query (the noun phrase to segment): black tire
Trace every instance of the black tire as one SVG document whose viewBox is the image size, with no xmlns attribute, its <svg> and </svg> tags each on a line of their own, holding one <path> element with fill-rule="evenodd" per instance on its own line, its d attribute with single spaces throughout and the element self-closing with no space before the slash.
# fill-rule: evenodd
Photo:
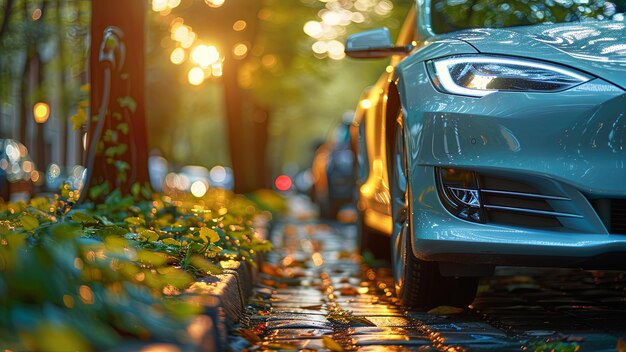
<svg viewBox="0 0 626 352">
<path fill-rule="evenodd" d="M 478 278 L 472 277 L 445 277 L 440 274 L 439 268 L 437 262 L 422 261 L 414 257 L 411 248 L 411 240 L 409 236 L 406 236 L 407 245 L 406 246 L 408 253 L 405 253 L 405 270 L 404 285 L 398 293 L 401 302 L 407 307 L 417 309 L 428 309 L 442 305 L 458 307 L 466 307 L 471 304 L 475 297 L 478 283 Z"/>
<path fill-rule="evenodd" d="M 406 151 L 402 126 L 397 123 L 393 137 L 393 142 L 388 165 L 390 166 L 389 175 L 392 206 L 392 214 L 394 226 L 394 233 L 392 237 L 392 261 L 397 294 L 403 304 L 408 308 L 427 309 L 442 305 L 465 307 L 474 300 L 478 283 L 478 279 L 474 277 L 466 277 L 458 278 L 441 276 L 437 262 L 423 261 L 415 257 L 412 250 L 412 235 L 414 231 L 412 224 L 412 200 L 407 163 Z M 402 121 L 402 115 L 398 115 L 398 121 Z"/>
</svg>

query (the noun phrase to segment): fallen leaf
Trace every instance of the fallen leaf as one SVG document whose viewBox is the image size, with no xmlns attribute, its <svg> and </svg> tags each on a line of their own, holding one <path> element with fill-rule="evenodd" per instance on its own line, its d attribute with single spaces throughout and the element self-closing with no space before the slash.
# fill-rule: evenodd
<svg viewBox="0 0 626 352">
<path fill-rule="evenodd" d="M 439 306 L 428 311 L 428 314 L 437 315 L 449 315 L 460 314 L 464 312 L 463 308 L 448 306 L 443 305 L 445 306 Z"/>
<path fill-rule="evenodd" d="M 583 341 L 586 337 L 587 336 L 569 335 L 561 334 L 560 333 L 559 338 L 567 342 L 579 342 Z"/>
<path fill-rule="evenodd" d="M 354 322 L 362 324 L 368 326 L 376 326 L 374 323 L 365 317 L 361 316 L 350 316 L 349 319 L 352 322 Z"/>
<path fill-rule="evenodd" d="M 293 345 L 288 344 L 276 343 L 271 343 L 266 346 L 266 347 L 271 350 L 298 350 L 298 347 Z"/>
<path fill-rule="evenodd" d="M 343 286 L 339 291 L 342 296 L 354 296 L 358 295 L 358 290 L 355 288 L 351 286 Z"/>
<path fill-rule="evenodd" d="M 353 253 L 352 253 L 348 251 L 343 250 L 338 253 L 338 259 L 347 259 L 351 258 L 351 257 Z"/>
<path fill-rule="evenodd" d="M 263 263 L 261 267 L 261 272 L 271 276 L 276 276 L 276 277 L 280 276 L 278 272 L 277 267 L 271 264 L 265 263 Z"/>
<path fill-rule="evenodd" d="M 323 305 L 322 304 L 318 305 L 304 306 L 300 307 L 301 309 L 312 310 L 319 310 L 321 309 Z"/>
<path fill-rule="evenodd" d="M 343 352 L 344 350 L 342 346 L 329 336 L 322 336 L 322 338 L 323 346 L 331 351 L 336 352 Z"/>
<path fill-rule="evenodd" d="M 251 330 L 241 328 L 243 329 L 239 329 L 239 334 L 245 339 L 252 344 L 256 344 L 261 342 L 261 340 L 259 336 Z"/>
</svg>

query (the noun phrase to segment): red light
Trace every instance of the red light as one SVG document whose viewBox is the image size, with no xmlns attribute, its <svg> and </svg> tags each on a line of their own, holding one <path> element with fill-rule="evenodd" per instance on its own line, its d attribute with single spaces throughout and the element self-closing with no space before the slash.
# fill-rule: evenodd
<svg viewBox="0 0 626 352">
<path fill-rule="evenodd" d="M 276 178 L 275 183 L 275 187 L 280 191 L 288 191 L 292 186 L 292 181 L 290 177 L 286 175 L 281 175 Z"/>
</svg>

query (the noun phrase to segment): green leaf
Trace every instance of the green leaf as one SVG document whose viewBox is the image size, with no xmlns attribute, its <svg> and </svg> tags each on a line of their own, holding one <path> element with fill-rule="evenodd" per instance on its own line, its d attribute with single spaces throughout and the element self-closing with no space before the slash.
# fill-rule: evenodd
<svg viewBox="0 0 626 352">
<path fill-rule="evenodd" d="M 167 255 L 162 253 L 146 250 L 137 250 L 137 261 L 140 262 L 149 264 L 156 267 L 161 266 L 167 263 Z"/>
<path fill-rule="evenodd" d="M 72 213 L 71 217 L 74 221 L 85 224 L 86 223 L 98 223 L 98 220 L 83 212 L 76 211 Z"/>
<path fill-rule="evenodd" d="M 138 197 L 138 196 L 141 191 L 141 187 L 140 183 L 136 182 L 132 184 L 131 189 L 131 193 L 134 197 Z"/>
<path fill-rule="evenodd" d="M 203 272 L 215 275 L 223 274 L 223 269 L 219 266 L 210 262 L 201 256 L 197 255 L 193 255 L 190 261 L 190 265 L 194 267 L 203 271 Z"/>
<path fill-rule="evenodd" d="M 125 97 L 118 98 L 118 102 L 121 107 L 127 107 L 131 112 L 135 113 L 137 107 L 137 103 L 136 102 L 133 98 L 129 96 L 125 96 Z"/>
<path fill-rule="evenodd" d="M 131 225 L 138 226 L 145 226 L 146 224 L 145 220 L 143 218 L 137 217 L 129 217 L 124 219 L 125 222 Z"/>
<path fill-rule="evenodd" d="M 166 245 L 171 245 L 179 247 L 181 246 L 181 244 L 180 242 L 175 240 L 176 239 L 169 238 L 165 238 L 167 239 L 163 239 L 161 242 Z"/>
<path fill-rule="evenodd" d="M 151 230 L 144 229 L 139 231 L 138 232 L 138 233 L 141 239 L 145 241 L 148 241 L 153 242 L 158 240 L 159 236 L 156 232 Z"/>
<path fill-rule="evenodd" d="M 220 239 L 219 235 L 215 230 L 207 228 L 208 227 L 202 227 L 200 230 L 199 235 L 204 242 L 207 243 L 211 243 L 211 244 L 216 242 Z"/>
<path fill-rule="evenodd" d="M 66 223 L 59 223 L 54 225 L 50 228 L 50 232 L 52 236 L 58 239 L 69 239 L 78 237 L 82 235 L 82 230 L 80 226 Z"/>
<path fill-rule="evenodd" d="M 8 234 L 8 233 L 12 232 L 11 228 L 8 223 L 0 223 L 0 235 Z"/>
<path fill-rule="evenodd" d="M 125 135 L 127 135 L 129 131 L 129 125 L 126 123 L 119 123 L 116 128 L 120 131 Z"/>
<path fill-rule="evenodd" d="M 98 199 L 102 196 L 108 193 L 109 193 L 109 187 L 110 189 L 108 182 L 106 182 L 101 184 L 92 186 L 89 189 L 89 195 L 91 199 Z"/>
<path fill-rule="evenodd" d="M 39 226 L 39 222 L 37 218 L 31 215 L 25 214 L 20 217 L 20 222 L 22 223 L 22 227 L 26 230 L 28 231 L 32 231 L 33 230 Z"/>
<path fill-rule="evenodd" d="M 183 289 L 193 282 L 193 276 L 190 274 L 180 269 L 173 267 L 169 266 L 165 266 L 157 269 L 157 273 L 158 272 L 162 280 L 163 286 L 167 285 L 171 285 L 179 289 Z"/>
</svg>

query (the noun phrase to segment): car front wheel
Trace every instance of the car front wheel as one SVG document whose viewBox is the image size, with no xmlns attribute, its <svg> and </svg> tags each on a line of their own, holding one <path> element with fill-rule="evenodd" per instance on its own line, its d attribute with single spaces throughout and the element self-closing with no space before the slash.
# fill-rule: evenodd
<svg viewBox="0 0 626 352">
<path fill-rule="evenodd" d="M 445 277 L 440 274 L 438 262 L 424 261 L 415 257 L 412 250 L 412 239 L 413 227 L 411 223 L 412 215 L 412 201 L 408 171 L 405 143 L 402 126 L 399 122 L 396 126 L 390 156 L 390 172 L 389 176 L 392 206 L 393 227 L 392 242 L 392 263 L 397 295 L 405 306 L 410 308 L 427 309 L 442 305 L 465 307 L 473 301 L 476 293 L 478 279 L 473 277 Z M 401 114 L 397 121 L 402 121 Z"/>
</svg>

